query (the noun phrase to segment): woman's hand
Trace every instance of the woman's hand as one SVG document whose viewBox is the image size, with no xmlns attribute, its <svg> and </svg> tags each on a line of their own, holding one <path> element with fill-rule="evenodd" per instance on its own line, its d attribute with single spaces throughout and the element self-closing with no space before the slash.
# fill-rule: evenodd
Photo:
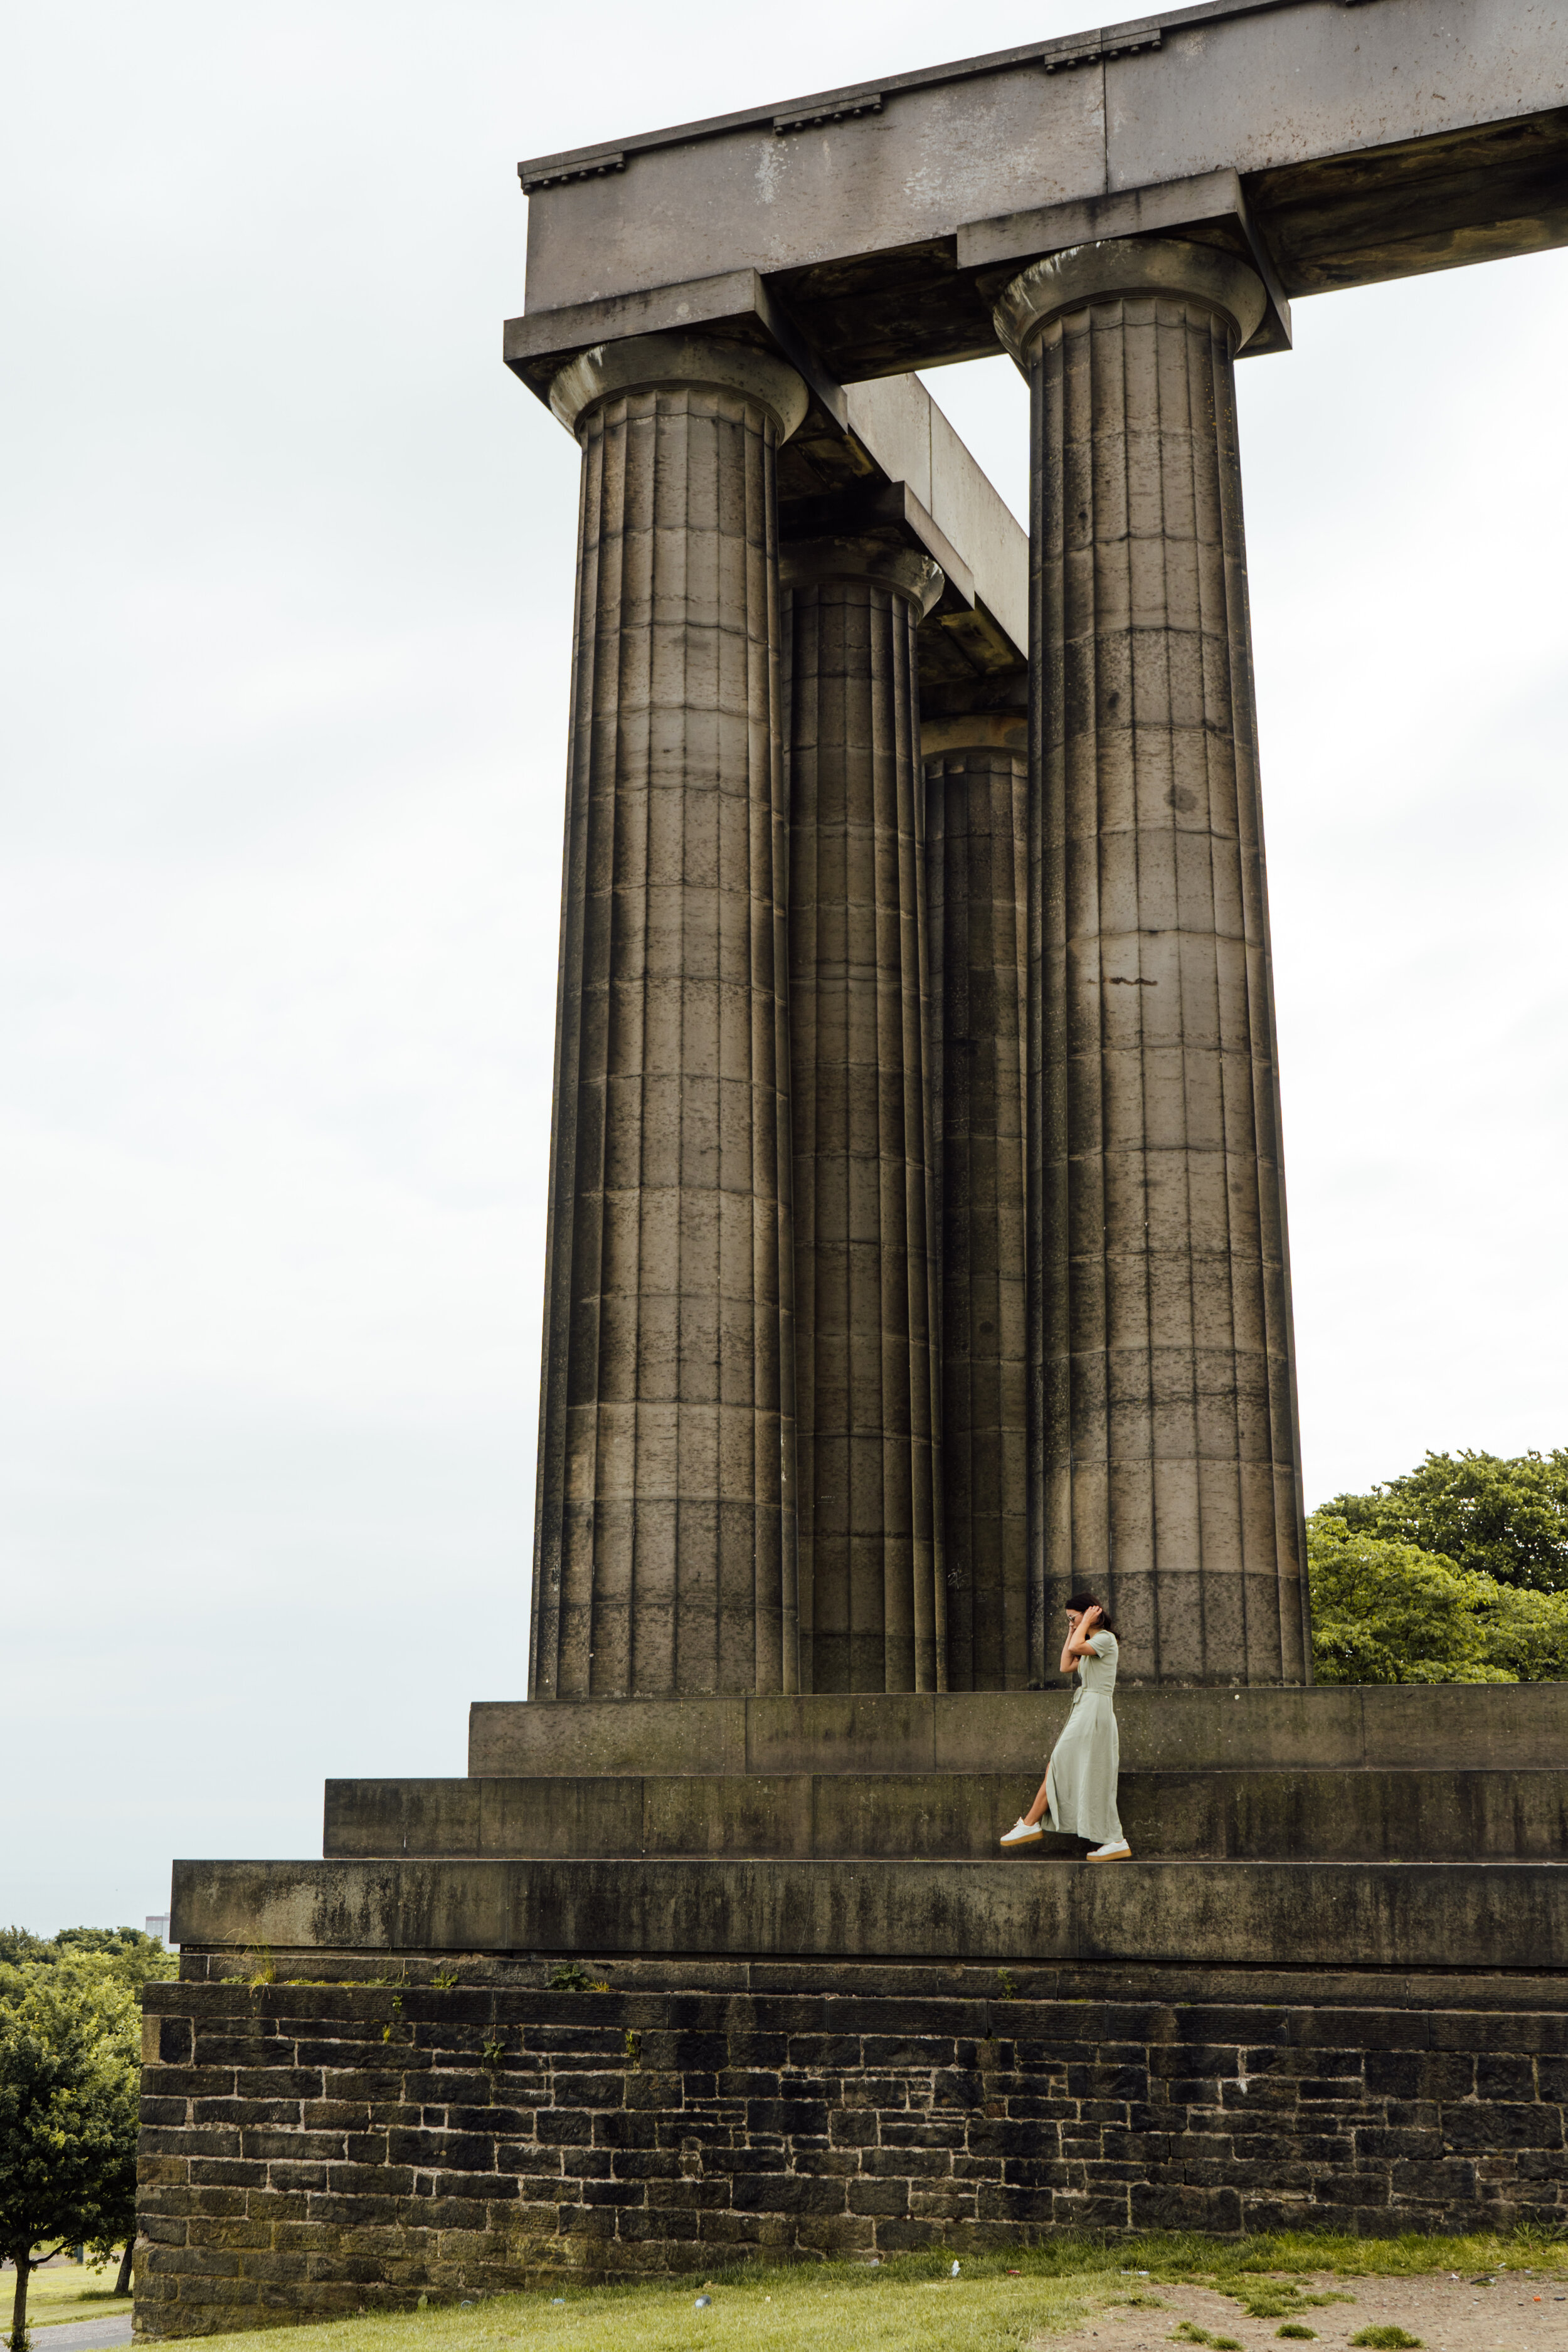
<svg viewBox="0 0 1568 2352">
<path fill-rule="evenodd" d="M 1089 1638 L 1097 1622 L 1104 1615 L 1101 1607 L 1096 1602 L 1081 1612 L 1068 1611 L 1068 1630 L 1058 1669 L 1064 1674 L 1075 1672 L 1079 1659 L 1096 1654 L 1090 1647 Z"/>
</svg>

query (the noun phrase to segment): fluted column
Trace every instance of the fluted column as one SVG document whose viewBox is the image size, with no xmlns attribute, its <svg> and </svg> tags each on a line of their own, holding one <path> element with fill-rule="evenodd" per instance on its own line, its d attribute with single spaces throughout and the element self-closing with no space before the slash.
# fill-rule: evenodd
<svg viewBox="0 0 1568 2352">
<path fill-rule="evenodd" d="M 799 1416 L 802 1682 L 816 1691 L 933 1689 L 946 1685 L 938 1488 L 939 1414 L 930 1127 L 925 1069 L 927 981 L 916 628 L 942 585 L 937 566 L 917 551 L 847 539 L 786 550 L 791 838 L 790 967 L 795 1176 L 797 1405 Z"/>
<path fill-rule="evenodd" d="M 787 855 L 782 750 L 774 453 L 805 415 L 805 393 L 791 370 L 761 352 L 670 334 L 601 347 L 562 372 L 551 401 L 583 448 L 537 1522 L 531 1687 L 538 1697 L 773 1691 L 795 1686 L 793 1379 L 785 927 Z"/>
<path fill-rule="evenodd" d="M 1231 256 L 1172 240 L 1089 245 L 1031 266 L 1001 298 L 996 324 L 1032 383 L 1032 612 L 1037 978 L 1031 1120 L 1037 1532 L 1048 1612 L 1079 1582 L 1110 1588 L 1128 1677 L 1180 1683 L 1298 1682 L 1308 1677 L 1300 1495 L 1272 989 L 1232 362 L 1264 308 L 1258 279 Z"/>
<path fill-rule="evenodd" d="M 941 1305 L 942 1491 L 949 1688 L 988 1690 L 1038 1685 L 1043 1670 L 1038 1606 L 1031 1608 L 1027 1529 L 1025 1084 L 1027 991 L 1028 815 L 1026 722 L 1021 710 L 928 719 L 922 730 L 926 793 L 933 1131 Z"/>
</svg>

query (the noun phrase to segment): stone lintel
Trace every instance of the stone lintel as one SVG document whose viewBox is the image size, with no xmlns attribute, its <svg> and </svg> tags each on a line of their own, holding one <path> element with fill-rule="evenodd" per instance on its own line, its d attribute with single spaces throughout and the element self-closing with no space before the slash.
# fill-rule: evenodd
<svg viewBox="0 0 1568 2352">
<path fill-rule="evenodd" d="M 1234 174 L 1283 293 L 1293 297 L 1537 250 L 1568 241 L 1568 141 L 1560 26 L 1552 10 L 1498 9 L 1488 0 L 1380 0 L 1378 6 L 1324 6 L 1320 0 L 1215 0 L 1209 5 L 876 80 L 876 86 L 638 135 L 529 165 L 529 304 L 547 308 L 751 264 L 765 272 L 825 365 L 841 383 L 983 355 L 998 348 L 987 304 L 959 241 L 1047 195 L 1059 206 L 1163 201 L 1160 191 Z"/>
</svg>

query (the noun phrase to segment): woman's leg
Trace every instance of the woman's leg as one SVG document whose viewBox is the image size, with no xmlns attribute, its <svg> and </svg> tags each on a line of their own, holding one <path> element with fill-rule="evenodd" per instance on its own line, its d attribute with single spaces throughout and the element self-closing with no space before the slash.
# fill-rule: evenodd
<svg viewBox="0 0 1568 2352">
<path fill-rule="evenodd" d="M 1032 1827 L 1039 1822 L 1047 1811 L 1048 1800 L 1049 1770 L 1042 1781 L 1036 1799 L 1026 1813 L 1022 1817 L 1026 1824 Z"/>
</svg>

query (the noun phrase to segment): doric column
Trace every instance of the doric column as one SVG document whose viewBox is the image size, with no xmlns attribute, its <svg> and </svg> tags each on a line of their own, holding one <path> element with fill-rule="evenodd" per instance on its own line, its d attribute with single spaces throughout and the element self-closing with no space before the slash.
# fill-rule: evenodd
<svg viewBox="0 0 1568 2352">
<path fill-rule="evenodd" d="M 939 1515 L 935 1282 L 926 1051 L 927 982 L 916 626 L 942 587 L 939 568 L 919 551 L 847 538 L 786 549 L 791 846 L 790 953 L 803 1686 L 820 1691 L 934 1689 L 946 1683 Z"/>
<path fill-rule="evenodd" d="M 785 924 L 787 854 L 782 751 L 774 455 L 804 415 L 807 396 L 794 372 L 766 353 L 692 337 L 657 335 L 597 348 L 557 377 L 551 402 L 583 449 L 535 1567 L 532 1691 L 541 1697 L 786 1690 L 796 1686 Z"/>
<path fill-rule="evenodd" d="M 1025 1086 L 1027 992 L 1028 817 L 1026 721 L 1020 709 L 927 719 L 922 730 L 926 793 L 933 1131 L 941 1305 L 942 1491 L 949 1688 L 999 1689 L 1038 1684 L 1042 1672 L 1038 1609 L 1031 1612 L 1027 1530 Z"/>
<path fill-rule="evenodd" d="M 1032 1348 L 1041 1367 L 1033 1466 L 1047 1611 L 1077 1582 L 1110 1587 L 1128 1677 L 1176 1683 L 1296 1682 L 1308 1678 L 1300 1477 L 1273 1005 L 1232 362 L 1263 313 L 1262 286 L 1241 262 L 1208 247 L 1156 240 L 1086 245 L 1032 266 L 1002 296 L 996 324 L 1032 383 L 1032 604 L 1037 1033 L 1032 1044 Z"/>
</svg>

